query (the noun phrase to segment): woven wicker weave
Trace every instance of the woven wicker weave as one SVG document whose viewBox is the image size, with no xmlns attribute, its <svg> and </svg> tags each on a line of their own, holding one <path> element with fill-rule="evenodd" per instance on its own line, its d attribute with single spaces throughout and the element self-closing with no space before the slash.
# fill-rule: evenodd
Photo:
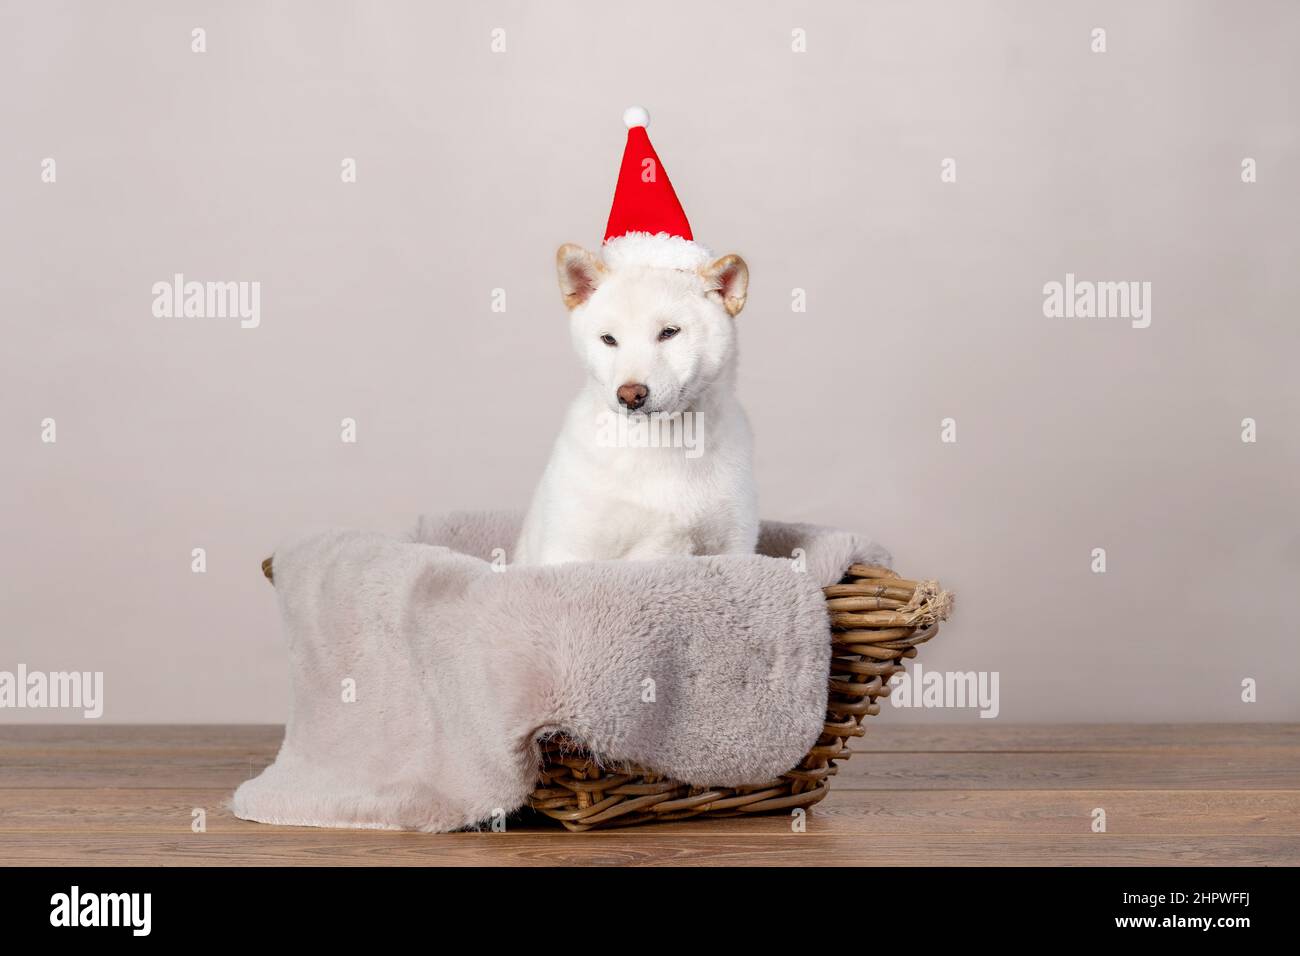
<svg viewBox="0 0 1300 956">
<path fill-rule="evenodd" d="M 575 832 L 598 828 L 706 816 L 736 816 L 809 807 L 825 798 L 837 761 L 850 758 L 849 739 L 864 735 L 863 719 L 880 712 L 879 698 L 889 695 L 889 679 L 903 668 L 902 660 L 916 656 L 916 646 L 933 638 L 951 606 L 951 597 L 934 583 L 907 580 L 886 569 L 853 564 L 841 583 L 824 588 L 830 617 L 833 648 L 826 718 L 821 737 L 799 765 L 775 780 L 740 788 L 690 786 L 636 765 L 606 765 L 560 734 L 541 741 L 542 767 L 529 805 Z"/>
<path fill-rule="evenodd" d="M 880 713 L 878 699 L 889 695 L 888 679 L 903 669 L 902 661 L 916 656 L 916 647 L 932 638 L 951 607 L 951 597 L 934 582 L 902 579 L 888 569 L 853 564 L 841 583 L 824 588 L 830 619 L 833 648 L 826 717 L 821 736 L 800 764 L 775 780 L 742 787 L 694 787 L 631 764 L 610 765 L 585 752 L 561 733 L 540 741 L 542 759 L 537 785 L 530 797 L 530 807 L 576 831 L 704 816 L 739 816 L 811 806 L 825 797 L 838 760 L 849 759 L 848 739 L 864 735 L 863 718 Z M 273 581 L 272 558 L 263 561 L 263 574 Z"/>
</svg>

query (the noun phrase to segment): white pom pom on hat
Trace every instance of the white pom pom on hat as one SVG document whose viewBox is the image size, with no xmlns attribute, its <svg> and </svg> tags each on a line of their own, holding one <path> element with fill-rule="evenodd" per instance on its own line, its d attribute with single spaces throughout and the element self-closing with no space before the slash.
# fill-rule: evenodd
<svg viewBox="0 0 1300 956">
<path fill-rule="evenodd" d="M 647 128 L 650 120 L 648 112 L 644 107 L 638 106 L 631 106 L 624 111 L 623 116 L 623 121 L 626 127 L 630 129 L 637 127 Z"/>
</svg>

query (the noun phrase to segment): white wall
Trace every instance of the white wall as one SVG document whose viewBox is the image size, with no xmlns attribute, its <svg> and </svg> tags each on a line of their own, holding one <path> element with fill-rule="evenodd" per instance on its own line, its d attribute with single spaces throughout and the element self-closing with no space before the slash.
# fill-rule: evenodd
<svg viewBox="0 0 1300 956">
<path fill-rule="evenodd" d="M 600 242 L 623 142 L 622 108 L 647 105 L 652 137 L 702 242 L 746 257 L 753 277 L 743 323 L 742 395 L 757 429 L 764 515 L 860 528 L 890 545 L 905 573 L 938 577 L 960 594 L 957 617 L 920 658 L 927 668 L 999 671 L 1002 720 L 1292 720 L 1300 718 L 1294 601 L 1300 569 L 1297 280 L 1300 154 L 1296 107 L 1298 6 L 1286 3 L 663 3 L 374 4 L 6 3 L 0 38 L 2 344 L 0 362 L 0 668 L 104 671 L 107 721 L 276 721 L 286 716 L 287 671 L 271 594 L 258 562 L 286 534 L 337 524 L 403 531 L 420 511 L 524 504 L 577 379 L 551 263 L 560 241 Z M 261 324 L 153 317 L 151 285 L 179 271 L 192 279 L 261 282 Z M 1042 287 L 1066 276 L 1152 283 L 1152 322 L 1044 318 Z M 888 719 L 976 719 L 971 711 L 899 712 Z M 0 710 L 0 720 L 74 720 L 75 714 Z M 359 442 L 339 441 L 341 418 L 358 420 Z M 206 548 L 208 573 L 191 574 L 192 548 Z M 191 53 L 191 28 L 207 29 L 207 53 Z M 1258 680 L 1258 703 L 1241 703 L 1242 679 Z M 944 417 L 957 420 L 957 444 L 939 442 Z M 1107 29 L 1107 53 L 1090 52 L 1092 28 Z M 1257 159 L 1258 183 L 1241 182 L 1242 158 Z M 957 159 L 957 183 L 939 181 L 943 158 Z M 357 159 L 358 182 L 340 182 L 343 158 Z M 1089 570 L 1095 547 L 1107 549 L 1108 573 Z M 1258 442 L 1240 441 L 1244 417 L 1258 421 Z M 807 313 L 791 312 L 791 289 L 806 289 Z M 57 444 L 40 441 L 44 418 L 57 420 Z M 792 29 L 807 30 L 807 53 L 791 52 Z M 507 289 L 507 313 L 489 311 L 496 287 Z M 506 29 L 506 53 L 489 50 L 494 27 Z M 57 182 L 41 182 L 43 158 L 56 159 Z"/>
</svg>

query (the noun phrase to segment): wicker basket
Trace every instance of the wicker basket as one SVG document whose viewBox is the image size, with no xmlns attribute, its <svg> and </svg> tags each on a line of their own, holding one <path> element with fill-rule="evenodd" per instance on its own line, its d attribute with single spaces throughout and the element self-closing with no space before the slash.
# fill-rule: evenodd
<svg viewBox="0 0 1300 956">
<path fill-rule="evenodd" d="M 951 606 L 951 597 L 934 582 L 907 580 L 886 569 L 853 564 L 841 583 L 824 588 L 830 614 L 833 654 L 825 724 L 820 738 L 800 764 L 775 780 L 743 787 L 693 787 L 633 764 L 610 765 L 583 751 L 562 733 L 541 741 L 542 762 L 538 783 L 530 798 L 531 807 L 575 832 L 599 828 L 707 816 L 739 816 L 811 806 L 825 797 L 838 760 L 849 759 L 848 739 L 864 735 L 863 718 L 880 713 L 878 698 L 889 696 L 889 678 L 903 669 L 902 660 L 916 656 L 916 646 L 933 638 Z"/>
<path fill-rule="evenodd" d="M 837 761 L 849 759 L 848 739 L 864 735 L 863 718 L 880 713 L 878 698 L 889 696 L 889 679 L 903 669 L 902 661 L 916 656 L 916 647 L 932 638 L 951 607 L 951 596 L 933 581 L 906 580 L 883 568 L 852 564 L 841 583 L 824 588 L 830 619 L 833 648 L 826 717 L 821 736 L 799 765 L 774 780 L 741 787 L 705 787 L 688 785 L 632 764 L 611 765 L 586 752 L 561 733 L 540 741 L 542 759 L 537 785 L 529 799 L 530 807 L 575 831 L 705 816 L 741 816 L 810 806 L 825 798 Z M 268 580 L 273 580 L 272 557 L 261 565 Z"/>
</svg>

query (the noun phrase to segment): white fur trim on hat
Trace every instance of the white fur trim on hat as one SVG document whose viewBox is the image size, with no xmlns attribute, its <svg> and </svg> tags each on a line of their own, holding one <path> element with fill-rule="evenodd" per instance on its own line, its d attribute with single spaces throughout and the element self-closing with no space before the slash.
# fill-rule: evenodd
<svg viewBox="0 0 1300 956">
<path fill-rule="evenodd" d="M 603 245 L 602 254 L 605 264 L 611 268 L 634 265 L 687 270 L 693 270 L 709 263 L 714 257 L 706 247 L 694 241 L 665 233 L 651 234 L 643 232 L 630 232 L 622 236 L 607 240 Z"/>
</svg>

